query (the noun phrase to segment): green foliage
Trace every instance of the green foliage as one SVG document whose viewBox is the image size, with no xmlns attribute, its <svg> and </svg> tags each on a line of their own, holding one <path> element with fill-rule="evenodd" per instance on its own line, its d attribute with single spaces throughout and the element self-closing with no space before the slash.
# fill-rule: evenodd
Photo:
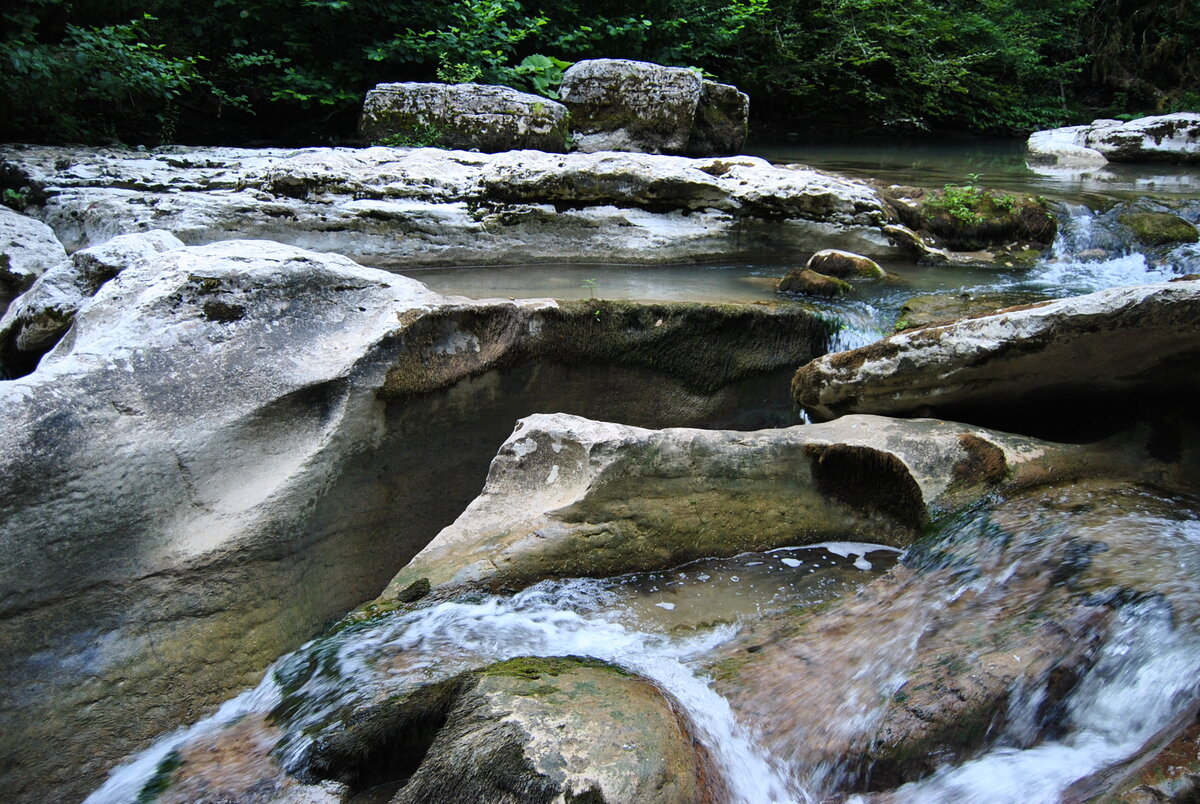
<svg viewBox="0 0 1200 804">
<path fill-rule="evenodd" d="M 945 212 L 962 224 L 974 224 L 996 216 L 1010 215 L 1016 211 L 1019 199 L 1010 194 L 990 191 L 977 184 L 981 174 L 968 174 L 966 183 L 960 185 L 946 184 L 941 191 L 927 196 L 923 203 L 926 208 Z"/>
<path fill-rule="evenodd" d="M 695 68 L 707 77 L 738 84 L 752 95 L 757 116 L 840 124 L 844 128 L 1016 132 L 1098 116 L 1200 109 L 1200 18 L 1193 0 L 737 0 L 645 0 L 634 7 L 611 0 L 568 0 L 537 6 L 518 0 L 433 0 L 422 4 L 383 0 L 209 0 L 197 4 L 168 0 L 9 0 L 0 13 L 0 76 L 6 87 L 6 115 L 0 117 L 0 138 L 11 140 L 235 141 L 250 139 L 310 143 L 352 135 L 364 93 L 377 82 L 402 80 L 497 83 L 555 98 L 563 70 L 573 61 L 599 57 L 632 58 Z"/>
<path fill-rule="evenodd" d="M 581 286 L 582 287 L 588 290 L 589 294 L 588 299 L 595 299 L 595 291 L 598 285 L 599 281 L 597 278 L 587 278 L 582 281 Z"/>
<path fill-rule="evenodd" d="M 427 124 L 419 126 L 407 131 L 392 134 L 371 144 L 392 147 L 412 148 L 431 147 L 441 147 L 443 132 L 438 127 Z"/>
<path fill-rule="evenodd" d="M 28 205 L 28 199 L 27 192 L 23 190 L 18 190 L 11 188 L 5 188 L 0 196 L 0 204 L 10 208 L 19 212 L 24 210 Z"/>
</svg>

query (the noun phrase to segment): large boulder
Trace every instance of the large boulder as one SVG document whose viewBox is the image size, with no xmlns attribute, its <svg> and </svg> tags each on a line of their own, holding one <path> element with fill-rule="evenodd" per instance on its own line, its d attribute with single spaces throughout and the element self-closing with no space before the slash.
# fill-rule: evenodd
<svg viewBox="0 0 1200 804">
<path fill-rule="evenodd" d="M 532 416 L 521 421 L 493 460 L 483 492 L 392 580 L 379 603 L 392 603 L 414 584 L 424 581 L 436 588 L 469 585 L 518 588 L 551 576 L 599 576 L 671 567 L 697 558 L 830 540 L 869 541 L 905 546 L 919 533 L 929 511 L 995 486 L 1032 454 L 1045 456 L 1053 447 L 946 422 L 892 420 L 854 415 L 834 423 L 748 433 L 675 429 L 653 431 L 557 414 Z"/>
<path fill-rule="evenodd" d="M 870 256 L 898 256 L 906 252 L 890 242 L 884 229 L 894 220 L 888 204 L 868 185 L 795 166 L 777 166 L 753 157 L 695 159 L 649 154 L 554 154 L 524 150 L 493 155 L 434 149 L 301 149 L 166 148 L 150 152 L 11 146 L 0 149 L 2 168 L 46 201 L 30 211 L 50 225 L 71 251 L 99 244 L 119 234 L 163 228 L 190 245 L 235 238 L 269 239 L 321 251 L 341 253 L 373 266 L 464 265 L 595 261 L 599 253 L 608 261 L 647 264 L 738 258 L 837 247 Z"/>
<path fill-rule="evenodd" d="M 730 155 L 739 153 L 747 138 L 749 115 L 749 96 L 732 85 L 704 80 L 693 126 L 687 148 L 687 154 L 695 157 Z"/>
<path fill-rule="evenodd" d="M 42 355 L 49 351 L 69 328 L 76 312 L 107 281 L 142 258 L 183 246 L 182 241 L 165 231 L 153 230 L 148 232 L 117 236 L 106 243 L 76 252 L 70 259 L 61 261 L 41 275 L 28 290 L 13 302 L 0 320 L 0 358 L 11 373 L 28 373 Z"/>
<path fill-rule="evenodd" d="M 50 227 L 38 220 L 20 214 L 6 207 L 0 206 L 0 314 L 4 313 L 12 299 L 30 287 L 37 277 L 66 258 L 66 251 Z"/>
<path fill-rule="evenodd" d="M 440 296 L 414 281 L 331 256 L 267 242 L 228 241 L 143 256 L 125 267 L 79 307 L 70 330 L 30 375 L 0 384 L 0 608 L 0 690 L 0 785 L 13 802 L 79 797 L 113 761 L 157 734 L 210 709 L 232 691 L 252 683 L 269 661 L 315 634 L 323 624 L 379 593 L 397 570 L 462 510 L 483 483 L 488 461 L 516 419 L 540 408 L 609 415 L 650 426 L 718 424 L 754 405 L 769 420 L 787 410 L 785 398 L 764 407 L 763 377 L 775 377 L 823 350 L 829 327 L 797 307 L 477 302 Z"/>
<path fill-rule="evenodd" d="M 577 62 L 564 72 L 560 92 L 561 99 L 570 111 L 574 149 L 587 153 L 608 150 L 653 153 L 681 154 L 687 151 L 703 87 L 703 80 L 697 72 L 688 69 L 622 59 L 596 59 Z"/>
<path fill-rule="evenodd" d="M 620 151 L 707 156 L 736 154 L 746 139 L 750 98 L 733 86 L 702 79 L 695 70 L 621 59 L 597 59 L 578 62 L 564 72 L 560 94 L 571 113 L 574 149 L 584 152 Z"/>
<path fill-rule="evenodd" d="M 1168 162 L 1186 164 L 1200 162 L 1200 113 L 1176 113 L 1125 121 L 1100 119 L 1089 124 L 1036 132 L 1029 137 L 1027 146 L 1030 162 L 1037 164 L 1055 164 L 1065 167 L 1082 168 L 1100 166 L 1108 162 Z"/>
<path fill-rule="evenodd" d="M 962 419 L 992 412 L 1056 413 L 1079 419 L 1079 412 L 1168 398 L 1192 398 L 1200 389 L 1196 374 L 1187 368 L 1200 356 L 1200 282 L 1189 281 L 1116 288 L 1078 297 L 1013 308 L 943 326 L 926 327 L 895 335 L 860 349 L 824 356 L 799 369 L 791 385 L 795 401 L 823 419 L 851 413 L 943 415 Z"/>
<path fill-rule="evenodd" d="M 501 86 L 469 84 L 417 83 L 384 83 L 367 92 L 360 121 L 361 138 L 371 144 L 426 146 L 493 152 L 528 149 L 561 153 L 565 151 L 569 135 L 566 106 L 552 100 Z"/>
</svg>

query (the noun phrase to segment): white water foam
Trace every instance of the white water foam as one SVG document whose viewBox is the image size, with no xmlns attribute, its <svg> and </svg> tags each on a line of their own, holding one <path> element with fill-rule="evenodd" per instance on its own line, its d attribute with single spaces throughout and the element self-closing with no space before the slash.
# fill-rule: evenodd
<svg viewBox="0 0 1200 804">
<path fill-rule="evenodd" d="M 612 663 L 652 680 L 681 703 L 703 743 L 712 752 L 734 802 L 753 804 L 808 802 L 812 800 L 737 722 L 728 703 L 686 662 L 705 655 L 734 635 L 729 625 L 686 639 L 634 631 L 595 614 L 613 598 L 596 580 L 541 583 L 510 598 L 488 597 L 477 603 L 442 603 L 419 611 L 389 618 L 370 630 L 357 629 L 345 639 L 341 633 L 324 641 L 315 641 L 275 663 L 258 688 L 229 701 L 214 716 L 162 739 L 130 762 L 114 770 L 107 782 L 87 799 L 85 804 L 123 804 L 133 802 L 168 753 L 197 736 L 214 731 L 245 714 L 270 712 L 283 698 L 276 675 L 296 666 L 333 661 L 337 674 L 314 672 L 293 694 L 307 700 L 289 719 L 284 765 L 299 762 L 314 738 L 302 733 L 338 710 L 368 697 L 386 682 L 375 663 L 402 652 L 411 661 L 407 669 L 436 671 L 443 678 L 466 669 L 521 656 L 585 656 Z M 327 655 L 331 641 L 337 644 L 334 660 Z"/>
<path fill-rule="evenodd" d="M 1184 638 L 1172 627 L 1170 610 L 1164 605 L 1151 603 L 1124 610 L 1116 633 L 1104 646 L 1101 657 L 1069 700 L 1069 733 L 1065 738 L 1024 749 L 1007 747 L 992 749 L 977 759 L 939 771 L 927 779 L 902 786 L 889 801 L 906 804 L 1056 804 L 1070 786 L 1134 755 L 1148 740 L 1168 725 L 1196 693 L 1200 678 L 1200 647 L 1194 638 Z"/>
</svg>

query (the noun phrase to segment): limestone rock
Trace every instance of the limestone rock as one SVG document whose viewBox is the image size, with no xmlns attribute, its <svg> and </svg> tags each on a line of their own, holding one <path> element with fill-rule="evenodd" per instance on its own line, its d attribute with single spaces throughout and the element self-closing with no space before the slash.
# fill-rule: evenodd
<svg viewBox="0 0 1200 804">
<path fill-rule="evenodd" d="M 79 307 L 106 282 L 128 266 L 147 256 L 185 246 L 178 238 L 165 231 L 153 230 L 148 232 L 117 236 L 103 244 L 76 252 L 69 260 L 63 260 L 40 276 L 26 292 L 15 300 L 0 320 L 0 357 L 11 371 L 27 373 L 41 356 L 50 349 L 69 328 Z"/>
<path fill-rule="evenodd" d="M 4 313 L 12 299 L 30 287 L 36 278 L 67 257 L 66 252 L 51 228 L 41 221 L 20 214 L 6 207 L 0 206 L 0 314 Z"/>
<path fill-rule="evenodd" d="M 1056 165 L 1066 168 L 1083 168 L 1103 166 L 1109 161 L 1104 154 L 1086 145 L 1089 127 L 1087 124 L 1049 130 L 1037 131 L 1030 135 L 1027 141 L 1028 160 L 1031 164 L 1044 165 Z"/>
<path fill-rule="evenodd" d="M 807 268 L 825 275 L 846 280 L 872 280 L 885 278 L 885 272 L 875 261 L 863 256 L 835 249 L 827 249 L 815 253 L 806 264 Z"/>
<path fill-rule="evenodd" d="M 416 83 L 384 83 L 367 92 L 360 124 L 360 135 L 370 144 L 433 145 L 445 148 L 482 151 L 488 153 L 524 149 L 533 149 L 560 153 L 565 151 L 568 132 L 566 107 L 552 100 L 501 86 L 470 84 Z"/>
<path fill-rule="evenodd" d="M 749 96 L 739 90 L 735 86 L 704 80 L 694 122 L 687 149 L 688 155 L 699 157 L 732 155 L 739 153 L 747 138 L 749 115 Z"/>
<path fill-rule="evenodd" d="M 1183 163 L 1200 163 L 1200 113 L 1177 113 L 1141 118 L 1127 122 L 1109 121 L 1094 121 L 1088 131 L 1086 140 L 1087 146 L 1099 152 L 1112 162 L 1152 162 L 1159 161 Z"/>
<path fill-rule="evenodd" d="M 867 347 L 822 357 L 798 370 L 791 387 L 796 401 L 817 415 L 828 418 L 855 411 L 888 414 L 935 413 L 962 418 L 987 410 L 1071 409 L 1073 403 L 1095 408 L 1107 398 L 1112 402 L 1183 393 L 1185 399 L 1199 391 L 1194 373 L 1184 368 L 1200 355 L 1200 282 L 1171 282 L 1106 290 L 1088 295 L 1016 308 L 987 316 L 891 336 Z"/>
<path fill-rule="evenodd" d="M 721 800 L 704 783 L 716 781 L 706 753 L 695 744 L 688 722 L 653 683 L 601 663 L 568 659 L 513 659 L 485 670 L 473 690 L 460 694 L 420 767 L 406 786 L 392 799 L 393 804 L 456 801 L 524 802 L 563 799 L 658 804 L 699 804 Z"/>
<path fill-rule="evenodd" d="M 1177 113 L 1141 118 L 1124 122 L 1116 120 L 1096 120 L 1089 124 L 1037 132 L 1030 136 L 1027 145 L 1030 162 L 1034 164 L 1052 164 L 1074 168 L 1098 167 L 1110 162 L 1169 162 L 1187 164 L 1200 161 L 1200 113 Z"/>
<path fill-rule="evenodd" d="M 561 99 L 570 111 L 575 149 L 586 153 L 609 150 L 672 154 L 681 154 L 687 152 L 703 88 L 702 78 L 693 70 L 622 59 L 594 59 L 577 62 L 564 72 L 560 92 Z"/>
<path fill-rule="evenodd" d="M 389 579 L 478 493 L 488 462 L 516 419 L 540 408 L 612 415 L 649 426 L 718 424 L 764 402 L 763 377 L 775 377 L 825 349 L 828 326 L 797 307 L 641 305 L 631 303 L 473 302 L 434 294 L 419 283 L 337 257 L 263 241 L 226 241 L 147 255 L 125 267 L 80 306 L 71 329 L 30 375 L 0 383 L 0 616 L 0 707 L 17 725 L 0 733 L 4 791 L 9 801 L 36 802 L 57 794 L 80 799 L 114 760 L 256 680 L 268 662 L 312 636 L 323 624 L 379 593 Z M 163 235 L 117 241 L 80 258 L 80 276 L 142 246 L 172 245 Z"/>
<path fill-rule="evenodd" d="M 612 261 L 646 264 L 746 257 L 836 247 L 873 257 L 904 254 L 883 232 L 893 216 L 877 192 L 864 183 L 750 157 L 696 159 L 646 154 L 551 154 L 528 150 L 493 155 L 434 149 L 252 149 L 171 147 L 149 152 L 11 146 L 0 148 L 0 165 L 47 200 L 33 211 L 73 250 L 94 246 L 119 234 L 163 228 L 190 245 L 235 238 L 269 239 L 321 251 L 342 253 L 372 266 L 594 262 L 598 253 Z"/>
<path fill-rule="evenodd" d="M 778 288 L 780 292 L 800 294 L 821 297 L 834 297 L 843 295 L 851 290 L 851 285 L 847 281 L 823 274 L 806 267 L 802 269 L 791 271 L 779 281 Z"/>
<path fill-rule="evenodd" d="M 829 540 L 864 540 L 904 546 L 918 532 L 929 508 L 994 486 L 1032 455 L 1046 455 L 1052 446 L 945 422 L 892 420 L 856 415 L 833 423 L 750 433 L 677 429 L 651 431 L 560 414 L 539 414 L 522 420 L 493 460 L 483 492 L 392 580 L 379 602 L 386 604 L 422 578 L 435 588 L 468 585 L 523 587 L 545 577 L 603 576 L 675 566 L 697 558 Z"/>
</svg>

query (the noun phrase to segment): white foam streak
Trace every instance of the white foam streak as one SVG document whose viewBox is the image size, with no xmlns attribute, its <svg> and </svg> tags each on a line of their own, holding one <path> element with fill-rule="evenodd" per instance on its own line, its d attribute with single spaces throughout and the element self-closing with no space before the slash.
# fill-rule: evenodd
<svg viewBox="0 0 1200 804">
<path fill-rule="evenodd" d="M 1124 613 L 1118 632 L 1106 643 L 1099 661 L 1069 700 L 1070 733 L 1064 739 L 1025 749 L 997 748 L 972 761 L 944 769 L 927 779 L 900 787 L 893 800 L 899 804 L 1050 804 L 1061 801 L 1063 792 L 1073 784 L 1131 756 L 1180 711 L 1181 699 L 1196 695 L 1200 662 L 1200 652 L 1194 639 L 1184 639 L 1172 629 L 1168 611 L 1148 611 L 1148 605 Z"/>
</svg>

